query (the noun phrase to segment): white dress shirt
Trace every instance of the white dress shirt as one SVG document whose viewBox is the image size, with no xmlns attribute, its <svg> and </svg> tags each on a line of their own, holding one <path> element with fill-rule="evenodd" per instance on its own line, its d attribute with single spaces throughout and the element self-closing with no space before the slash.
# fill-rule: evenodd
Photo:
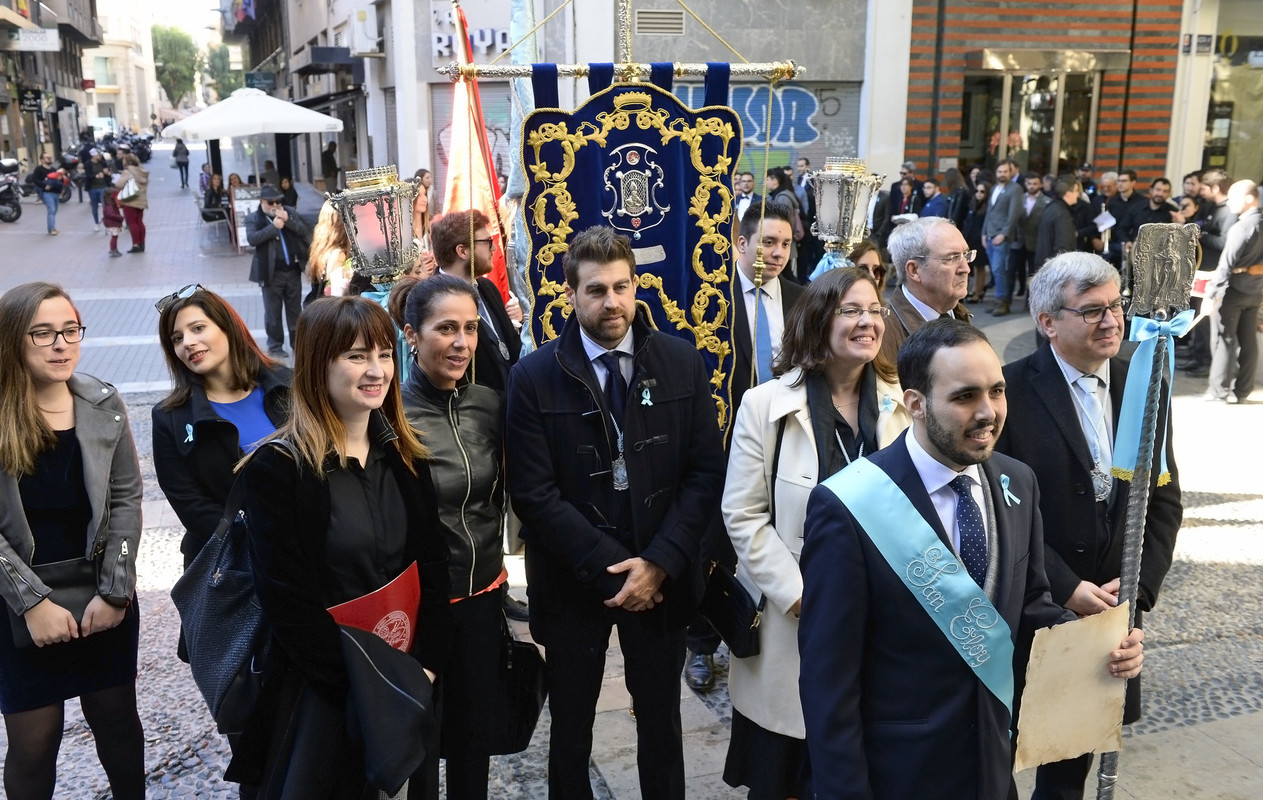
<svg viewBox="0 0 1263 800">
<path fill-rule="evenodd" d="M 911 459 L 928 493 L 945 531 L 948 533 L 953 549 L 959 552 L 960 538 L 956 518 L 957 494 L 948 484 L 960 474 L 971 478 L 971 494 L 980 509 L 985 508 L 981 484 L 982 474 L 979 465 L 970 465 L 959 473 L 934 458 L 920 444 L 913 431 L 909 430 L 905 439 Z"/>
<path fill-rule="evenodd" d="M 765 295 L 763 309 L 771 342 L 773 361 L 779 356 L 784 326 L 784 310 L 782 306 L 781 282 L 777 279 L 765 280 L 762 286 Z M 744 302 L 751 343 L 751 353 L 755 355 L 757 348 L 755 322 L 755 311 L 757 300 L 754 283 L 738 268 L 737 272 Z"/>
<path fill-rule="evenodd" d="M 915 297 L 912 293 L 908 291 L 906 283 L 899 288 L 906 298 L 922 317 L 926 321 L 930 321 L 941 317 L 941 312 L 934 309 Z M 948 316 L 954 318 L 955 316 L 954 311 L 948 311 Z"/>
<path fill-rule="evenodd" d="M 591 339 L 584 330 L 580 327 L 581 340 L 586 354 L 590 362 L 602 391 L 604 391 L 608 375 L 608 371 L 598 358 L 611 350 L 625 353 L 627 357 L 619 358 L 619 365 L 625 381 L 630 386 L 634 368 L 633 357 L 634 353 L 633 342 L 633 333 L 630 328 L 621 342 L 609 350 Z"/>
</svg>

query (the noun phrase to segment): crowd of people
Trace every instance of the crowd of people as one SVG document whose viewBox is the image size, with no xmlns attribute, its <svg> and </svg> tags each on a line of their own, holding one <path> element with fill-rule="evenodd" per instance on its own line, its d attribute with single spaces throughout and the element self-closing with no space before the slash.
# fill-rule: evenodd
<svg viewBox="0 0 1263 800">
<path fill-rule="evenodd" d="M 679 680 L 704 693 L 713 686 L 718 633 L 697 610 L 709 569 L 730 570 L 760 610 L 758 654 L 730 659 L 732 730 L 723 778 L 756 798 L 1002 798 L 1010 793 L 1014 707 L 1033 630 L 1117 605 L 1129 483 L 1110 476 L 1128 366 L 1118 355 L 1125 323 L 1121 265 L 1141 223 L 1186 220 L 1223 239 L 1208 288 L 1214 356 L 1239 350 L 1240 367 L 1216 360 L 1236 398 L 1249 396 L 1263 267 L 1257 186 L 1209 173 L 1169 207 L 1163 179 L 1139 196 L 1130 173 L 1054 178 L 1019 174 L 1015 162 L 918 182 L 911 163 L 876 216 L 875 236 L 849 254 L 854 264 L 816 276 L 806 162 L 769 171 L 762 199 L 749 172 L 735 175 L 732 436 L 722 436 L 703 360 L 692 345 L 653 329 L 636 305 L 636 268 L 630 240 L 603 226 L 574 234 L 563 261 L 571 314 L 556 339 L 523 356 L 520 305 L 488 280 L 494 253 L 489 219 L 473 210 L 430 217 L 427 191 L 412 207 L 421 254 L 387 294 L 349 270 L 351 243 L 328 203 L 311 231 L 277 180 L 245 223 L 266 312 L 264 347 L 222 296 L 194 284 L 159 300 L 157 330 L 174 389 L 153 411 L 153 458 L 160 486 L 187 531 L 181 546 L 186 569 L 212 537 L 236 481 L 249 527 L 254 580 L 272 640 L 262 693 L 244 733 L 233 736 L 229 775 L 248 797 L 361 797 L 371 790 L 347 702 L 349 678 L 331 608 L 381 589 L 416 564 L 422 595 L 411 654 L 435 686 L 438 717 L 406 796 L 438 797 L 439 759 L 447 760 L 447 797 L 487 797 L 490 726 L 504 713 L 489 688 L 502 679 L 507 613 L 528 613 L 532 637 L 545 648 L 550 717 L 549 796 L 589 798 L 594 721 L 612 632 L 617 631 L 636 720 L 640 785 L 645 797 L 685 797 Z M 3 775 L 10 798 L 51 798 L 64 700 L 80 696 L 115 797 L 143 797 L 143 736 L 134 707 L 139 615 L 134 592 L 141 484 L 125 408 L 112 387 L 75 371 L 86 326 L 68 295 L 50 284 L 33 282 L 0 297 L 0 475 L 14 501 L 0 509 L 0 588 L 9 610 L 0 625 L 0 700 L 10 740 Z M 1162 404 L 1165 456 L 1155 455 L 1137 608 L 1151 611 L 1171 562 L 1182 510 L 1168 404 Z M 1020 296 L 1043 340 L 1033 355 L 1003 366 L 969 311 L 992 287 L 998 317 Z M 1139 626 L 1100 658 L 1102 673 L 1128 681 L 1127 722 L 1138 716 L 1143 636 Z M 995 623 L 977 633 L 998 671 L 962 655 L 933 619 L 942 606 Z M 510 511 L 522 521 L 530 611 L 509 602 L 502 544 Z M 1082 797 L 1090 756 L 1039 768 L 1035 799 Z M 87 563 L 95 589 L 85 609 L 66 609 L 45 566 Z M 931 585 L 901 579 L 917 557 L 936 575 Z M 204 172 L 207 198 L 223 184 Z"/>
</svg>

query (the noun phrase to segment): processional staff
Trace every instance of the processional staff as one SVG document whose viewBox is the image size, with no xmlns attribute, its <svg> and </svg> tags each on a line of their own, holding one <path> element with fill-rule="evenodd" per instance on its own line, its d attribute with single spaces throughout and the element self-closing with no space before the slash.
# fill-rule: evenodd
<svg viewBox="0 0 1263 800">
<path fill-rule="evenodd" d="M 1132 484 L 1128 497 L 1118 602 L 1130 602 L 1128 629 L 1134 625 L 1145 522 L 1149 500 L 1154 452 L 1161 453 L 1159 486 L 1168 481 L 1164 446 L 1157 443 L 1159 407 L 1164 384 L 1169 408 L 1170 378 L 1174 372 L 1174 352 L 1167 339 L 1187 333 L 1194 319 L 1189 300 L 1197 260 L 1198 228 L 1195 224 L 1142 224 L 1131 253 L 1129 318 L 1131 325 L 1130 339 L 1139 343 L 1129 369 L 1114 449 L 1113 476 Z M 1098 772 L 1097 800 L 1113 800 L 1118 776 L 1118 751 L 1101 754 Z"/>
</svg>

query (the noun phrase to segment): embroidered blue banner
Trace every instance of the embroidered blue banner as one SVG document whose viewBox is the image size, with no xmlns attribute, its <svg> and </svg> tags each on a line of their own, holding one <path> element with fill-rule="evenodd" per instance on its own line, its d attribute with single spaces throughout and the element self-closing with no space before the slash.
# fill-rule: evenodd
<svg viewBox="0 0 1263 800">
<path fill-rule="evenodd" d="M 961 562 L 888 475 L 867 459 L 859 459 L 822 484 L 840 498 L 899 578 L 937 626 L 951 647 L 993 695 L 1004 703 L 1011 716 L 1014 690 L 1013 657 L 1014 651 L 1010 629 L 978 584 L 969 576 Z"/>
<path fill-rule="evenodd" d="M 725 105 L 690 109 L 672 94 L 648 83 L 617 83 L 597 93 L 575 111 L 539 108 L 524 120 L 521 157 L 528 184 L 522 207 L 531 250 L 526 276 L 535 296 L 530 332 L 536 346 L 556 337 L 571 311 L 564 293 L 563 257 L 570 235 L 591 226 L 611 227 L 630 238 L 637 262 L 638 306 L 647 311 L 655 327 L 689 341 L 699 349 L 711 373 L 711 388 L 721 429 L 726 432 L 731 422 L 730 384 L 734 359 L 730 329 L 734 261 L 729 239 L 732 223 L 732 192 L 730 172 L 739 157 L 742 132 L 737 114 Z"/>
</svg>

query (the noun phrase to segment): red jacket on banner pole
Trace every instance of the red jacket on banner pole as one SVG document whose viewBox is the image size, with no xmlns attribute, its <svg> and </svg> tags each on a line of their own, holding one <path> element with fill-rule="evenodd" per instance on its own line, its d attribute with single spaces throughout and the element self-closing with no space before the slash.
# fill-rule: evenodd
<svg viewBox="0 0 1263 800">
<path fill-rule="evenodd" d="M 444 211 L 458 211 L 472 208 L 481 211 L 490 221 L 491 234 L 494 241 L 493 268 L 488 276 L 495 284 L 506 302 L 510 299 L 506 266 L 504 229 L 507 222 L 499 218 L 500 191 L 497 183 L 483 116 L 477 80 L 463 77 L 454 84 L 452 122 L 444 206 Z M 456 8 L 459 32 L 461 63 L 472 63 L 472 46 L 468 36 L 468 28 L 463 9 Z"/>
</svg>

